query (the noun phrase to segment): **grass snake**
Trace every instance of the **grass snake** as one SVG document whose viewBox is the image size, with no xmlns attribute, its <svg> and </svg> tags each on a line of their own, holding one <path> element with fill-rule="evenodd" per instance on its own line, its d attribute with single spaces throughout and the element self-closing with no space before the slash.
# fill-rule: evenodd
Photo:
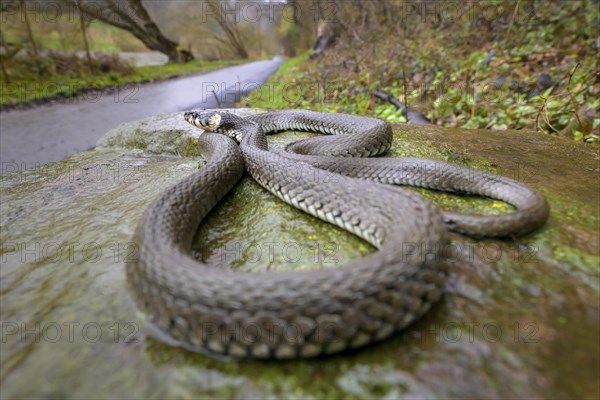
<svg viewBox="0 0 600 400">
<path fill-rule="evenodd" d="M 298 110 L 276 111 L 243 118 L 223 111 L 207 110 L 184 113 L 188 122 L 207 131 L 199 137 L 200 150 L 207 161 L 204 167 L 163 192 L 146 210 L 137 227 L 134 237 L 140 256 L 126 264 L 127 281 L 134 300 L 151 322 L 179 344 L 190 350 L 236 358 L 270 358 L 281 359 L 319 356 L 359 347 L 384 339 L 422 316 L 442 295 L 448 271 L 447 253 L 450 230 L 475 237 L 501 237 L 527 233 L 543 225 L 549 214 L 549 207 L 544 197 L 522 184 L 504 177 L 427 159 L 367 157 L 381 155 L 390 149 L 393 136 L 391 125 L 379 119 L 341 114 L 327 114 Z M 377 247 L 378 251 L 338 268 L 315 271 L 244 273 L 209 266 L 194 259 L 191 254 L 192 239 L 201 221 L 243 175 L 245 169 L 263 187 L 288 204 L 351 232 Z M 515 207 L 514 212 L 496 216 L 470 216 L 443 212 L 433 203 L 399 185 L 417 186 L 442 191 L 474 194 L 507 202 Z M 286 130 L 308 131 L 325 134 L 289 144 L 283 151 L 273 152 L 268 149 L 266 134 Z"/>
</svg>

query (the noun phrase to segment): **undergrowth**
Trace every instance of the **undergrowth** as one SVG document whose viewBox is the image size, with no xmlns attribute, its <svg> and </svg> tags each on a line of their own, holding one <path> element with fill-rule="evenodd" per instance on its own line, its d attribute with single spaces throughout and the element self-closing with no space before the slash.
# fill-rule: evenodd
<svg viewBox="0 0 600 400">
<path fill-rule="evenodd" d="M 294 108 L 377 116 L 392 122 L 406 122 L 403 111 L 372 96 L 375 90 L 391 94 L 428 117 L 434 124 L 451 127 L 493 129 L 526 129 L 570 137 L 579 141 L 595 142 L 600 139 L 600 118 L 598 114 L 600 87 L 597 53 L 600 48 L 598 9 L 590 1 L 543 2 L 544 8 L 505 10 L 503 17 L 489 20 L 468 15 L 451 22 L 442 20 L 430 21 L 381 22 L 376 26 L 361 30 L 352 22 L 333 47 L 317 60 L 309 60 L 307 54 L 287 61 L 279 72 L 267 84 L 267 88 L 249 96 L 242 105 L 279 109 Z M 353 16 L 343 16 L 347 22 Z M 496 2 L 500 8 L 504 2 Z"/>
</svg>

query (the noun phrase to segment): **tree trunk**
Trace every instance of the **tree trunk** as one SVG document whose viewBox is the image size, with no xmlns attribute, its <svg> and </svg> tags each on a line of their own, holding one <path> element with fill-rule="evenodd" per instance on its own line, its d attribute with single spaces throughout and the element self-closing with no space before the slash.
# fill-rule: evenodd
<svg viewBox="0 0 600 400">
<path fill-rule="evenodd" d="M 85 24 L 84 16 L 80 9 L 80 4 L 83 3 L 83 0 L 77 0 L 77 6 L 79 17 L 81 30 L 87 59 L 88 65 L 90 72 L 94 73 L 94 66 L 90 52 L 89 45 L 87 38 L 87 34 Z"/>
<path fill-rule="evenodd" d="M 318 36 L 314 46 L 313 51 L 310 56 L 311 59 L 314 59 L 322 55 L 325 50 L 333 45 L 337 39 L 339 35 L 339 29 L 336 23 L 331 21 L 321 20 L 318 27 Z"/>
<path fill-rule="evenodd" d="M 192 54 L 186 50 L 178 48 L 178 44 L 165 37 L 152 20 L 140 0 L 97 0 L 88 3 L 76 0 L 62 0 L 77 7 L 79 2 L 79 7 L 83 14 L 89 18 L 97 19 L 106 23 L 128 31 L 140 40 L 149 49 L 158 51 L 168 56 L 170 62 L 180 63 L 189 61 L 194 58 Z"/>
<path fill-rule="evenodd" d="M 283 31 L 282 44 L 284 48 L 284 54 L 288 57 L 294 57 L 297 55 L 297 51 L 299 32 L 299 23 L 298 14 L 299 12 L 298 7 L 300 6 L 296 0 L 288 0 L 287 4 L 291 13 L 282 14 L 282 22 L 281 20 Z"/>
<path fill-rule="evenodd" d="M 131 5 L 138 16 L 142 18 L 145 21 L 142 32 L 145 34 L 141 36 L 135 35 L 151 49 L 159 51 L 167 55 L 171 62 L 181 63 L 190 61 L 194 59 L 193 55 L 188 51 L 184 49 L 178 49 L 178 44 L 175 42 L 170 40 L 163 35 L 155 23 L 153 22 L 148 13 L 141 3 L 141 0 L 130 0 Z"/>
<path fill-rule="evenodd" d="M 20 2 L 21 12 L 24 17 L 25 23 L 27 28 L 29 39 L 31 43 L 34 54 L 36 57 L 39 55 L 36 43 L 33 36 L 33 33 L 26 7 L 25 0 L 20 0 Z"/>
</svg>

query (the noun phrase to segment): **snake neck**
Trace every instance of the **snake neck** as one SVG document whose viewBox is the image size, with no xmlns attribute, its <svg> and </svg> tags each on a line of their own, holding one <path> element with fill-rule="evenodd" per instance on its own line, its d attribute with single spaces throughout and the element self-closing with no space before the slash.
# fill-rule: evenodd
<svg viewBox="0 0 600 400">
<path fill-rule="evenodd" d="M 243 133 L 241 134 L 240 149 L 243 151 L 252 148 L 268 151 L 268 145 L 265 133 L 263 131 L 258 125 L 250 122 L 247 122 L 243 129 Z M 241 128 L 239 131 L 242 132 Z"/>
</svg>

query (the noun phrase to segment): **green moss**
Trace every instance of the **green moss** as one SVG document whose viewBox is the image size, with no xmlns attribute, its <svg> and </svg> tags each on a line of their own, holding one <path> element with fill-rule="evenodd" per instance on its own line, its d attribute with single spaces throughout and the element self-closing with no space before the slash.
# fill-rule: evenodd
<svg viewBox="0 0 600 400">
<path fill-rule="evenodd" d="M 277 199 L 247 176 L 228 194 L 208 216 L 205 224 L 200 227 L 195 240 L 194 248 L 199 258 L 212 261 L 224 267 L 251 272 L 273 270 L 277 271 L 334 268 L 375 251 L 372 246 L 344 230 L 309 215 Z M 304 133 L 287 132 L 270 138 L 272 147 L 279 147 L 308 135 Z"/>
<path fill-rule="evenodd" d="M 178 153 L 183 157 L 196 157 L 200 156 L 199 148 L 197 141 L 193 138 L 187 137 L 183 137 L 185 138 L 179 140 L 177 145 Z"/>
<path fill-rule="evenodd" d="M 126 147 L 142 149 L 146 149 L 148 145 L 148 143 L 143 131 L 141 129 L 137 129 L 131 139 L 132 140 L 127 143 L 126 142 Z"/>
</svg>

